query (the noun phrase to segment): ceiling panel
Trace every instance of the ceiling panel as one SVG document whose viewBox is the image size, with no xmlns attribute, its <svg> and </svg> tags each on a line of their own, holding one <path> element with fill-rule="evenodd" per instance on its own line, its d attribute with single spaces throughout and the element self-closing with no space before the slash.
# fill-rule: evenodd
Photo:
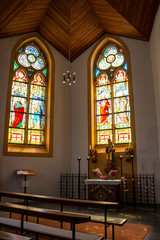
<svg viewBox="0 0 160 240">
<path fill-rule="evenodd" d="M 69 58 L 73 61 L 105 33 L 109 33 L 122 36 L 148 41 L 150 38 L 151 33 L 156 14 L 160 3 L 160 0 L 57 0 L 0 0 L 0 38 L 15 36 L 21 34 L 33 32 L 37 32 L 51 44 L 55 48 L 67 58 Z M 69 41 L 70 44 L 71 53 L 69 57 Z"/>
</svg>

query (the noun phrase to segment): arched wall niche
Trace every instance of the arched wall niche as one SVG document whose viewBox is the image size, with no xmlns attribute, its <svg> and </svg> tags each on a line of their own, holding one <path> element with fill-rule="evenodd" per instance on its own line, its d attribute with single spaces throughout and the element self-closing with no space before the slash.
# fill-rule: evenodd
<svg viewBox="0 0 160 240">
<path fill-rule="evenodd" d="M 53 118 L 54 108 L 53 110 L 54 104 L 54 86 L 55 66 L 55 62 L 52 53 L 47 44 L 37 33 L 32 33 L 34 34 L 29 34 L 19 40 L 14 47 L 12 51 L 11 58 L 9 73 L 8 94 L 8 96 L 6 106 L 6 116 L 5 127 L 4 138 L 3 155 L 16 156 L 42 157 L 52 157 L 53 155 Z M 48 66 L 48 77 L 47 75 L 48 81 L 47 95 L 46 104 L 46 111 L 45 116 L 47 116 L 45 132 L 45 143 L 43 146 L 22 144 L 9 144 L 8 141 L 9 120 L 10 108 L 11 91 L 12 87 L 12 81 L 14 72 L 13 68 L 15 56 L 17 52 L 18 48 L 19 48 L 25 44 L 29 43 L 27 42 L 35 42 L 39 47 L 45 54 L 47 58 Z"/>
<path fill-rule="evenodd" d="M 131 68 L 130 53 L 126 43 L 119 38 L 113 35 L 105 34 L 96 44 L 90 54 L 88 61 L 88 152 L 90 156 L 90 149 L 96 150 L 97 154 L 96 161 L 90 161 L 90 171 L 98 167 L 102 170 L 102 173 L 104 173 L 103 169 L 106 167 L 106 145 L 97 145 L 96 134 L 96 107 L 95 84 L 94 69 L 97 58 L 107 44 L 114 43 L 112 44 L 119 45 L 124 51 L 125 59 L 126 59 L 128 67 L 127 73 L 128 77 L 129 89 L 130 107 L 131 119 L 131 125 L 132 139 L 131 143 L 116 144 L 114 143 L 115 148 L 115 152 L 114 163 L 115 167 L 118 171 L 118 177 L 120 177 L 121 169 L 120 156 L 123 156 L 122 164 L 123 168 L 123 173 L 133 173 L 131 172 L 137 173 L 136 150 L 135 124 L 134 117 L 133 91 L 132 84 Z M 131 161 L 127 161 L 125 151 L 129 147 L 133 149 L 133 153 L 134 157 L 133 162 L 133 168 Z"/>
</svg>

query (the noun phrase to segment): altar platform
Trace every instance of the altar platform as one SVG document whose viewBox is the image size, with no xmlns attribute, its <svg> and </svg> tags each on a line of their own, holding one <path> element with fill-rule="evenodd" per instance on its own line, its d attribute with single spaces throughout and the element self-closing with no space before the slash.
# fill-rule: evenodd
<svg viewBox="0 0 160 240">
<path fill-rule="evenodd" d="M 108 201 L 113 202 L 111 201 L 117 202 L 121 202 L 121 179 L 116 179 L 112 180 L 110 179 L 106 180 L 100 179 L 87 179 L 86 178 L 85 183 L 87 186 L 88 198 L 89 200 Z"/>
</svg>

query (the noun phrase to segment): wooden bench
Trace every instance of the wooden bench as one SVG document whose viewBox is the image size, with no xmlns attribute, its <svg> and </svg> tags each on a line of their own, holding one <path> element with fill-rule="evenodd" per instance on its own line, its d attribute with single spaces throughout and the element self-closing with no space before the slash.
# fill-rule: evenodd
<svg viewBox="0 0 160 240">
<path fill-rule="evenodd" d="M 30 207 L 14 204 L 4 203 L 0 203 L 0 210 L 6 211 L 8 212 L 17 213 L 21 215 L 21 220 L 12 219 L 3 217 L 0 217 L 0 224 L 3 225 L 12 227 L 20 229 L 21 233 L 22 236 L 23 234 L 24 229 L 25 230 L 45 235 L 54 237 L 65 240 L 67 239 L 78 240 L 101 240 L 105 238 L 103 237 L 98 235 L 94 235 L 85 233 L 80 233 L 75 231 L 75 225 L 80 223 L 84 223 L 90 221 L 90 216 L 72 213 L 61 212 L 52 210 L 47 210 L 42 208 L 38 208 Z M 24 221 L 24 217 L 25 215 L 29 216 L 33 216 L 41 218 L 49 219 L 53 220 L 66 222 L 71 223 L 72 230 L 66 230 L 47 226 L 40 224 L 33 223 Z"/>
<path fill-rule="evenodd" d="M 4 197 L 24 200 L 27 206 L 28 205 L 30 201 L 59 204 L 60 206 L 60 211 L 63 212 L 64 208 L 64 206 L 69 206 L 67 205 L 82 207 L 92 208 L 101 209 L 104 211 L 104 216 L 98 216 L 96 219 L 96 216 L 91 216 L 91 220 L 89 221 L 95 222 L 102 223 L 104 224 L 105 232 L 105 238 L 107 238 L 107 227 L 111 225 L 112 225 L 112 239 L 114 240 L 114 226 L 122 226 L 126 223 L 127 219 L 107 217 L 107 210 L 111 208 L 115 208 L 118 207 L 119 203 L 117 202 L 108 202 L 98 201 L 84 200 L 74 199 L 55 197 L 47 196 L 30 194 L 18 193 L 14 192 L 0 191 L 0 201 L 2 197 Z M 61 226 L 62 228 L 62 223 Z"/>
</svg>

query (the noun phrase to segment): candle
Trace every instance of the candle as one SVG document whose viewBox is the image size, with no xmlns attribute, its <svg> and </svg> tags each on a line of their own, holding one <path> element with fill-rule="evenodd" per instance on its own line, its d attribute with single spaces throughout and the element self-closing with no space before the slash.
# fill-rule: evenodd
<svg viewBox="0 0 160 240">
<path fill-rule="evenodd" d="M 120 158 L 123 158 L 122 154 L 121 156 L 120 154 Z"/>
<path fill-rule="evenodd" d="M 131 145 L 129 142 L 129 147 L 130 149 Z"/>
<path fill-rule="evenodd" d="M 89 145 L 89 150 L 91 150 L 91 145 Z"/>
</svg>

